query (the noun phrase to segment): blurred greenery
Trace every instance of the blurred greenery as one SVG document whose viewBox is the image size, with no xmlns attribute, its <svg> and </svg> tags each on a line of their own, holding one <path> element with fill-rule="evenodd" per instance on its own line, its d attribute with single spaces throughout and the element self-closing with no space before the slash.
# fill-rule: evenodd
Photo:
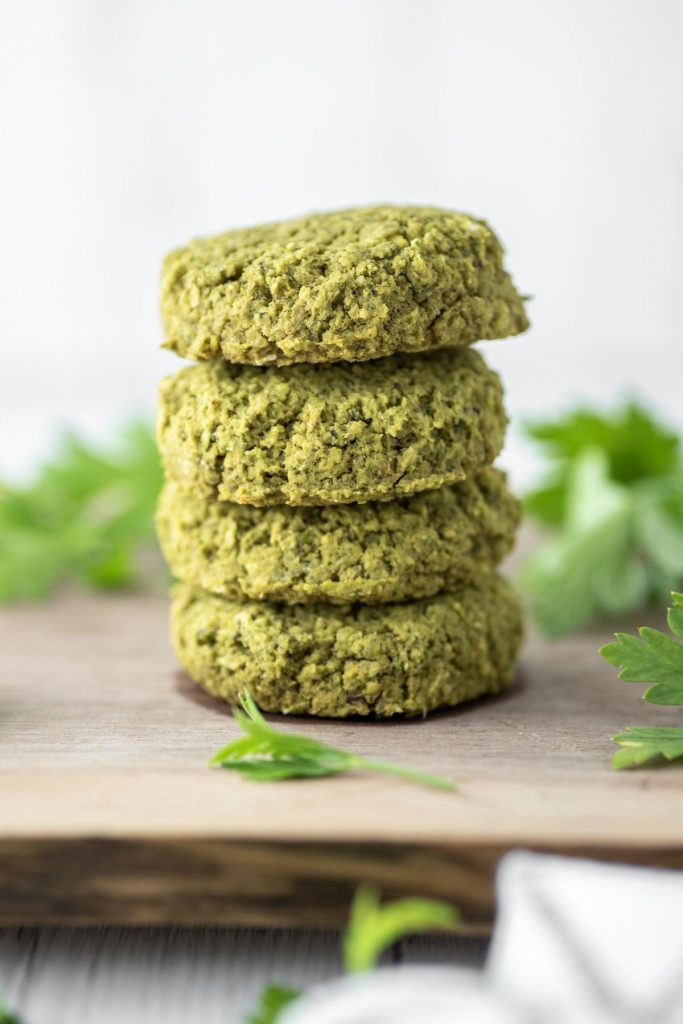
<svg viewBox="0 0 683 1024">
<path fill-rule="evenodd" d="M 523 568 L 520 581 L 531 597 L 533 615 L 546 633 L 555 635 L 581 629 L 607 616 L 621 615 L 665 598 L 683 580 L 683 467 L 680 438 L 641 405 L 630 402 L 606 415 L 589 409 L 577 409 L 554 421 L 527 425 L 525 434 L 540 446 L 550 466 L 540 486 L 525 496 L 526 514 L 546 529 L 545 538 Z"/>
<path fill-rule="evenodd" d="M 526 435 L 541 449 L 547 468 L 539 486 L 525 496 L 526 515 L 542 528 L 541 542 L 523 567 L 519 581 L 529 595 L 534 616 L 545 632 L 555 635 L 584 628 L 606 616 L 621 615 L 664 598 L 683 583 L 683 458 L 678 433 L 661 423 L 642 405 L 631 401 L 608 413 L 580 407 L 554 420 L 525 425 Z M 154 547 L 154 509 L 163 478 L 152 426 L 139 418 L 125 425 L 111 446 L 94 446 L 72 432 L 63 437 L 54 457 L 39 469 L 34 480 L 23 488 L 0 484 L 0 602 L 45 599 L 63 582 L 75 582 L 97 589 L 125 588 L 141 583 L 140 552 Z"/>
<path fill-rule="evenodd" d="M 21 1020 L 7 1009 L 1 997 L 0 999 L 0 1024 L 21 1024 Z"/>
<path fill-rule="evenodd" d="M 250 1013 L 245 1024 L 276 1024 L 286 1007 L 297 1000 L 301 993 L 301 990 L 278 984 L 267 984 L 259 995 L 257 1004 Z"/>
<path fill-rule="evenodd" d="M 438 930 L 450 930 L 463 919 L 459 909 L 445 902 L 417 897 L 410 897 L 381 903 L 379 891 L 372 886 L 364 885 L 356 890 L 351 906 L 348 924 L 342 938 L 344 967 L 348 975 L 371 971 L 377 967 L 384 952 L 405 937 Z M 302 991 L 270 983 L 262 991 L 255 1008 L 247 1019 L 247 1024 L 277 1024 L 287 1006 L 296 1001 Z"/>
<path fill-rule="evenodd" d="M 95 589 L 110 589 L 134 586 L 140 578 L 137 556 L 143 546 L 154 544 L 154 508 L 163 478 L 152 426 L 137 419 L 124 426 L 112 448 L 99 449 L 70 432 L 63 439 L 54 458 L 41 467 L 32 483 L 21 488 L 0 484 L 0 601 L 44 599 L 65 581 L 77 581 Z"/>
</svg>

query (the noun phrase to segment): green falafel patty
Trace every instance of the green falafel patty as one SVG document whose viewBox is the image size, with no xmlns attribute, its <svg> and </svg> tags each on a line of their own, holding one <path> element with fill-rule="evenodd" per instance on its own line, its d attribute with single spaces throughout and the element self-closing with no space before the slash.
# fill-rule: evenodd
<svg viewBox="0 0 683 1024">
<path fill-rule="evenodd" d="M 157 512 L 157 529 L 163 552 L 172 573 L 184 582 L 230 598 L 278 601 L 288 603 L 386 603 L 425 597 L 475 579 L 495 566 L 511 550 L 520 517 L 520 502 L 509 492 L 503 472 L 490 468 L 463 482 L 393 501 L 319 507 L 274 506 L 264 509 L 206 499 L 169 480 L 162 491 Z"/>
<path fill-rule="evenodd" d="M 522 608 L 509 582 L 492 572 L 473 585 L 454 592 L 410 603 L 372 606 L 290 605 L 250 601 L 237 602 L 182 584 L 177 586 L 171 616 L 172 637 L 178 659 L 190 676 L 211 694 L 234 704 L 245 687 L 264 711 L 335 717 L 354 715 L 419 715 L 487 694 L 495 694 L 512 682 L 522 635 Z"/>
<path fill-rule="evenodd" d="M 230 364 L 220 360 L 188 367 L 162 382 L 157 423 L 159 445 L 167 474 L 179 483 L 211 498 L 258 506 L 276 504 L 319 505 L 391 499 L 462 480 L 493 462 L 502 446 L 506 422 L 500 379 L 472 349 L 444 349 L 419 356 L 400 355 L 366 363 L 300 364 L 276 370 Z"/>
<path fill-rule="evenodd" d="M 403 351 L 418 351 L 445 345 L 467 345 L 481 339 L 501 338 L 523 332 L 528 326 L 523 303 L 503 265 L 503 247 L 484 220 L 439 208 L 387 205 L 308 215 L 299 219 L 231 231 L 192 242 L 166 256 L 162 275 L 161 306 L 167 347 L 196 361 L 223 357 L 236 363 L 270 364 L 367 360 Z"/>
</svg>

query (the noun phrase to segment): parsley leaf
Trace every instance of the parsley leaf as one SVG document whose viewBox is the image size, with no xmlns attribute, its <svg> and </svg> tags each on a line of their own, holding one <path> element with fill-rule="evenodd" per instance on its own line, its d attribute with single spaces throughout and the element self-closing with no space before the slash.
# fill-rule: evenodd
<svg viewBox="0 0 683 1024">
<path fill-rule="evenodd" d="M 15 488 L 0 484 L 0 602 L 20 599 L 43 600 L 63 581 L 73 580 L 99 590 L 132 585 L 137 579 L 136 554 L 141 545 L 154 542 L 153 512 L 163 478 L 152 428 L 140 421 L 133 421 L 122 432 L 118 443 L 111 452 L 99 451 L 71 433 L 64 438 L 56 457 L 42 468 L 30 486 Z"/>
<path fill-rule="evenodd" d="M 521 583 L 530 595 L 534 616 L 545 631 L 552 635 L 580 629 L 603 616 L 620 614 L 662 598 L 683 579 L 683 469 L 678 438 L 653 420 L 646 411 L 632 403 L 609 417 L 581 409 L 554 423 L 535 424 L 527 428 L 528 435 L 542 444 L 553 462 L 549 473 L 539 488 L 525 498 L 527 514 L 552 531 L 522 569 Z"/>
<path fill-rule="evenodd" d="M 363 972 L 373 968 L 384 951 L 404 936 L 427 930 L 452 928 L 460 918 L 459 912 L 451 905 L 438 901 L 419 898 L 406 898 L 380 905 L 378 892 L 371 886 L 362 886 L 356 893 L 352 905 L 349 923 L 343 941 L 345 970 L 349 973 Z"/>
<path fill-rule="evenodd" d="M 362 758 L 308 737 L 278 731 L 264 719 L 250 694 L 245 692 L 240 695 L 242 710 L 235 709 L 233 716 L 245 735 L 228 744 L 211 758 L 210 765 L 237 771 L 249 779 L 256 781 L 274 781 L 293 778 L 330 776 L 358 769 L 396 775 L 435 788 L 452 791 L 457 787 L 448 780 L 392 764 Z"/>
<path fill-rule="evenodd" d="M 258 1005 L 251 1012 L 247 1020 L 247 1024 L 276 1024 L 284 1008 L 296 1000 L 300 994 L 300 990 L 275 984 L 269 984 L 260 993 Z"/>
<path fill-rule="evenodd" d="M 672 637 L 659 630 L 647 627 L 639 628 L 639 637 L 623 633 L 616 633 L 616 640 L 602 647 L 599 652 L 606 660 L 620 669 L 619 678 L 625 681 L 654 683 L 644 693 L 644 699 L 654 704 L 683 706 L 683 604 L 683 594 L 674 592 L 672 596 L 672 605 L 668 610 L 667 620 Z M 683 727 L 629 727 L 612 738 L 621 748 L 614 756 L 612 765 L 616 768 L 634 767 L 656 759 L 673 761 L 683 757 Z"/>
<path fill-rule="evenodd" d="M 653 760 L 675 761 L 683 758 L 683 728 L 671 727 L 627 727 L 624 731 L 611 738 L 622 748 L 614 754 L 612 764 L 617 769 L 636 767 Z"/>
<path fill-rule="evenodd" d="M 628 682 L 655 682 L 644 694 L 644 698 L 653 704 L 668 705 L 683 705 L 683 644 L 679 641 L 683 640 L 683 594 L 674 592 L 672 596 L 673 606 L 669 609 L 667 618 L 670 630 L 679 639 L 675 639 L 656 629 L 642 626 L 639 630 L 639 638 L 625 633 L 616 633 L 617 640 L 601 647 L 600 653 L 610 663 L 620 668 L 619 678 Z"/>
</svg>

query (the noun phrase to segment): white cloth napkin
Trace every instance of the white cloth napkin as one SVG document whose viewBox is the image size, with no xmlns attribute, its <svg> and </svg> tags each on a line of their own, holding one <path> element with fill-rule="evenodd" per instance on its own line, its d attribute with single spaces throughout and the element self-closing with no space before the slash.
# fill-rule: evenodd
<svg viewBox="0 0 683 1024">
<path fill-rule="evenodd" d="M 282 1016 L 283 1024 L 546 1024 L 683 1024 L 683 873 L 632 868 L 519 852 L 504 857 L 497 874 L 498 916 L 488 961 L 484 972 L 455 968 L 400 966 L 320 985 L 307 993 Z"/>
<path fill-rule="evenodd" d="M 291 1006 L 282 1017 L 282 1024 L 474 1024 L 517 1024 L 518 1019 L 497 995 L 482 985 L 479 972 L 466 969 L 406 965 L 394 968 L 381 968 L 366 976 L 355 976 L 316 987 Z"/>
</svg>

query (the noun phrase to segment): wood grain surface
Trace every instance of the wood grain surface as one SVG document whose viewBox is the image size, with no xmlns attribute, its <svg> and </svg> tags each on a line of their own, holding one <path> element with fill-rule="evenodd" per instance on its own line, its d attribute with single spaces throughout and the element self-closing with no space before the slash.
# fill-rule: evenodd
<svg viewBox="0 0 683 1024">
<path fill-rule="evenodd" d="M 493 907 L 492 876 L 499 857 L 514 846 L 636 863 L 683 867 L 683 773 L 680 768 L 624 773 L 610 771 L 611 734 L 625 725 L 670 723 L 671 711 L 640 703 L 639 688 L 623 684 L 596 653 L 605 631 L 550 644 L 531 637 L 522 659 L 517 685 L 507 694 L 422 720 L 386 722 L 282 719 L 285 728 L 302 731 L 370 757 L 393 760 L 458 780 L 457 794 L 432 791 L 399 779 L 364 775 L 260 785 L 206 766 L 211 753 L 236 733 L 228 708 L 201 693 L 176 667 L 167 640 L 167 602 L 163 597 L 77 595 L 41 607 L 13 607 L 0 614 L 0 923 L 336 925 L 345 919 L 351 894 L 360 881 L 376 882 L 387 896 L 417 893 L 453 900 L 464 910 L 467 931 L 475 933 L 489 926 Z"/>
</svg>

